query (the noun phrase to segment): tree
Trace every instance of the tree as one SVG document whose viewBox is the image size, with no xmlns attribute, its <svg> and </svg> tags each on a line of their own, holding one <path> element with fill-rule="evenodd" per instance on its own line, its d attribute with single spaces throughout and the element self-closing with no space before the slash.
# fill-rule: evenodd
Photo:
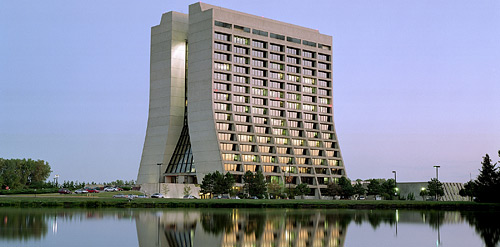
<svg viewBox="0 0 500 247">
<path fill-rule="evenodd" d="M 303 196 L 306 194 L 308 194 L 310 192 L 310 188 L 309 188 L 308 184 L 304 183 L 300 183 L 302 184 L 297 185 L 294 190 L 296 195 Z"/>
<path fill-rule="evenodd" d="M 500 175 L 497 170 L 496 163 L 492 165 L 491 159 L 487 153 L 483 158 L 482 164 L 482 168 L 475 182 L 476 188 L 476 198 L 478 202 L 500 202 L 500 196 L 498 196 L 498 191 L 500 188 Z M 500 157 L 500 150 L 499 155 Z"/>
<path fill-rule="evenodd" d="M 267 184 L 267 190 L 269 194 L 276 198 L 281 194 L 282 190 L 282 185 L 276 180 L 271 180 L 271 182 Z"/>
<path fill-rule="evenodd" d="M 396 188 L 395 180 L 393 179 L 389 179 L 385 181 L 384 181 L 381 186 L 382 188 L 382 194 L 381 194 L 384 198 L 392 200 L 394 197 L 396 193 L 395 187 Z"/>
<path fill-rule="evenodd" d="M 218 171 L 215 171 L 212 175 L 214 182 L 214 186 L 213 193 L 217 195 L 223 194 L 227 191 L 225 191 L 226 187 L 225 182 L 225 176 Z"/>
<path fill-rule="evenodd" d="M 328 195 L 333 197 L 336 196 L 341 196 L 342 192 L 342 188 L 336 183 L 332 182 L 330 182 L 327 186 L 326 190 Z"/>
<path fill-rule="evenodd" d="M 433 196 L 437 198 L 444 195 L 444 191 L 443 186 L 441 182 L 435 178 L 432 178 L 431 181 L 428 182 L 428 192 L 429 196 Z"/>
<path fill-rule="evenodd" d="M 0 186 L 3 188 L 8 187 L 14 189 L 18 189 L 28 187 L 33 184 L 40 184 L 46 181 L 49 176 L 51 172 L 50 165 L 46 162 L 42 160 L 22 159 L 0 159 Z"/>
<path fill-rule="evenodd" d="M 213 194 L 214 192 L 214 179 L 211 173 L 209 173 L 205 175 L 200 186 L 200 192 L 204 194 Z"/>
<path fill-rule="evenodd" d="M 350 180 L 345 177 L 342 177 L 338 180 L 338 184 L 341 188 L 341 197 L 345 198 L 346 199 L 354 195 L 354 190 L 351 184 Z"/>
<path fill-rule="evenodd" d="M 370 195 L 381 195 L 383 191 L 382 187 L 379 181 L 380 180 L 374 179 L 369 179 L 370 183 L 367 186 L 368 189 L 367 194 Z"/>
<path fill-rule="evenodd" d="M 267 185 L 263 175 L 261 171 L 257 171 L 255 174 L 250 171 L 248 171 L 244 174 L 243 178 L 244 182 L 245 183 L 244 188 L 247 194 L 251 196 L 256 196 L 260 198 L 262 198 L 266 193 L 267 189 Z"/>
<path fill-rule="evenodd" d="M 464 185 L 464 188 L 460 189 L 459 194 L 464 197 L 469 197 L 469 201 L 470 199 L 471 201 L 476 193 L 476 185 L 474 181 L 472 180 L 468 182 L 467 181 Z"/>
<path fill-rule="evenodd" d="M 354 194 L 363 195 L 365 195 L 366 191 L 366 190 L 360 182 L 358 181 L 353 187 Z"/>
<path fill-rule="evenodd" d="M 207 194 L 213 194 L 217 195 L 222 194 L 229 194 L 234 186 L 235 180 L 233 176 L 228 172 L 224 175 L 219 172 L 218 170 L 213 173 L 209 173 L 204 176 L 202 183 L 200 187 L 202 193 Z"/>
</svg>

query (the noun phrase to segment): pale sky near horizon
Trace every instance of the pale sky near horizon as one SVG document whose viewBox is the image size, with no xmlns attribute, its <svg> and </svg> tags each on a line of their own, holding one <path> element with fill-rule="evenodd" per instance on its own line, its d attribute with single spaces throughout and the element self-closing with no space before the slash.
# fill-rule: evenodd
<svg viewBox="0 0 500 247">
<path fill-rule="evenodd" d="M 476 176 L 483 156 L 488 153 L 494 162 L 499 160 L 500 140 L 500 0 L 473 1 L 464 0 L 376 1 L 262 1 L 207 1 L 206 3 L 315 29 L 333 37 L 333 67 L 334 119 L 341 150 L 350 179 L 393 178 L 392 169 L 397 171 L 398 181 L 426 181 L 435 176 L 434 165 L 440 165 L 439 176 L 441 181 L 464 182 Z M 22 1 L 0 2 L 0 158 L 28 158 L 48 160 L 54 174 L 60 175 L 60 181 L 69 180 L 104 182 L 119 179 L 136 179 L 144 141 L 148 116 L 150 28 L 159 24 L 162 13 L 172 11 L 187 13 L 190 1 Z"/>
</svg>

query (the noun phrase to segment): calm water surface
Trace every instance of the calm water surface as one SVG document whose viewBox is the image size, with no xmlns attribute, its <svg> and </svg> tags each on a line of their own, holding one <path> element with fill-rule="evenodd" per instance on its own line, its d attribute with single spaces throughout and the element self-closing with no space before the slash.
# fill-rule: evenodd
<svg viewBox="0 0 500 247">
<path fill-rule="evenodd" d="M 382 246 L 386 247 L 403 246 L 499 246 L 500 230 L 500 212 L 417 211 L 407 210 L 331 210 L 261 209 L 69 209 L 34 209 L 0 208 L 0 246 L 142 246 L 183 247 L 196 246 L 200 247 L 211 246 L 267 246 L 271 247 L 308 246 Z"/>
</svg>

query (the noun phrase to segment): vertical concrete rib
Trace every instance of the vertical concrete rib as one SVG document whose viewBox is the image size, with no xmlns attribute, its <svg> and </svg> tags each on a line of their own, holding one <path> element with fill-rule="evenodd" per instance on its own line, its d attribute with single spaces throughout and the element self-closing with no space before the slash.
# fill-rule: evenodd
<svg viewBox="0 0 500 247">
<path fill-rule="evenodd" d="M 163 14 L 160 25 L 153 27 L 151 31 L 150 86 L 150 98 L 148 122 L 143 151 L 137 179 L 138 184 L 149 183 L 157 183 L 160 177 L 158 163 L 162 163 L 161 172 L 164 172 L 174 150 L 182 129 L 183 123 L 185 100 L 185 63 L 186 45 L 188 25 L 188 16 L 184 14 L 175 12 L 169 12 Z"/>
</svg>

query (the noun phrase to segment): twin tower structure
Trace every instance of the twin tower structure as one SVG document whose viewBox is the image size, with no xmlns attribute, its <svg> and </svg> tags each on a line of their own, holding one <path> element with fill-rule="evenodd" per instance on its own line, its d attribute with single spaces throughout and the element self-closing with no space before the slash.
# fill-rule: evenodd
<svg viewBox="0 0 500 247">
<path fill-rule="evenodd" d="M 147 131 L 137 180 L 138 184 L 164 183 L 191 184 L 201 183 L 205 174 L 217 171 L 224 173 L 230 172 L 235 177 L 237 189 L 243 186 L 243 173 L 261 171 L 269 182 L 276 181 L 288 187 L 306 183 L 311 189 L 311 196 L 320 197 L 327 184 L 346 174 L 333 121 L 332 70 L 332 37 L 321 34 L 316 30 L 306 28 L 202 3 L 196 3 L 189 6 L 189 14 L 170 12 L 163 14 L 160 25 L 152 27 L 151 40 L 150 99 Z"/>
</svg>

